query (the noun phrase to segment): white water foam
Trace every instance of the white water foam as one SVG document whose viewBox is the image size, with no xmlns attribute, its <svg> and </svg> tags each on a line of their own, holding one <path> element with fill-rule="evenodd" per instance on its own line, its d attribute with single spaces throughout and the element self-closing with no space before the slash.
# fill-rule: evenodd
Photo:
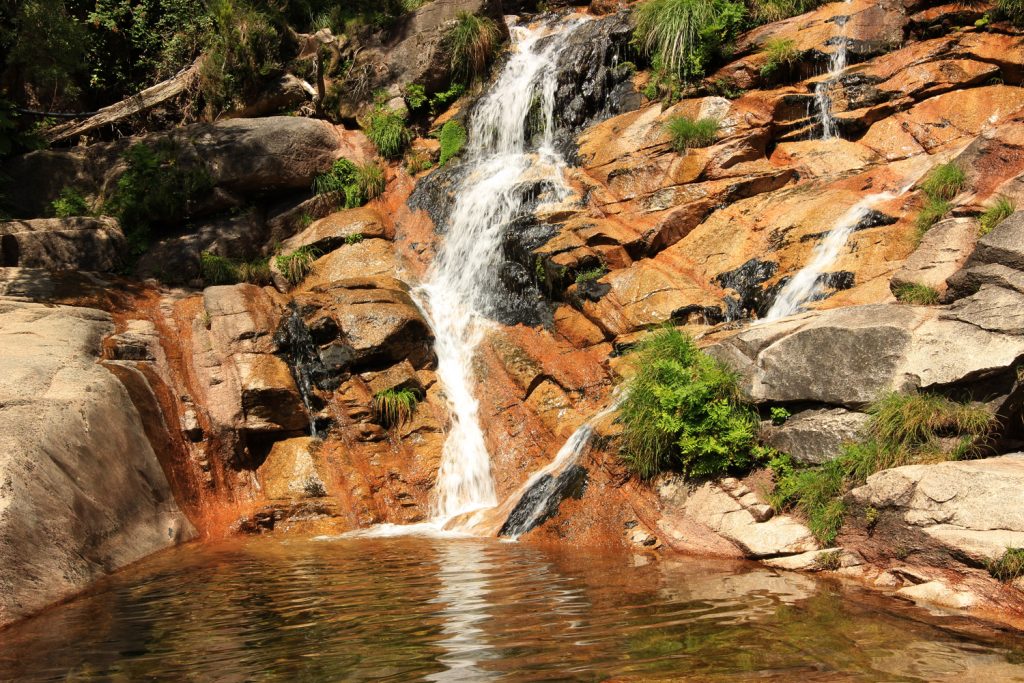
<svg viewBox="0 0 1024 683">
<path fill-rule="evenodd" d="M 839 137 L 836 120 L 832 112 L 832 103 L 830 91 L 848 64 L 848 44 L 845 27 L 848 17 L 837 17 L 835 22 L 840 23 L 839 43 L 830 58 L 829 71 L 825 79 L 816 84 L 814 92 L 814 100 L 821 129 L 821 139 L 826 140 Z M 850 4 L 853 0 L 844 0 L 844 4 Z"/>
</svg>

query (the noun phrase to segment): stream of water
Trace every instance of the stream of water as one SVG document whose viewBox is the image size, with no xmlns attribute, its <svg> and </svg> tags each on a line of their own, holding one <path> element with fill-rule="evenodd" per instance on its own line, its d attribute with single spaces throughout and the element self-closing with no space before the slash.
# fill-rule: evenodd
<svg viewBox="0 0 1024 683">
<path fill-rule="evenodd" d="M 566 193 L 561 174 L 564 163 L 553 145 L 556 61 L 578 21 L 560 24 L 557 31 L 546 25 L 533 29 L 511 26 L 514 49 L 496 82 L 474 108 L 468 127 L 469 142 L 465 163 L 467 167 L 454 193 L 455 202 L 442 243 L 426 283 L 416 291 L 434 332 L 439 376 L 450 408 L 451 424 L 442 455 L 432 516 L 437 525 L 470 512 L 490 508 L 497 504 L 490 468 L 490 458 L 479 421 L 473 366 L 474 354 L 486 328 L 484 316 L 489 311 L 504 232 L 526 204 L 525 175 L 529 173 L 530 187 L 543 178 L 554 201 Z M 528 125 L 540 125 L 539 143 L 529 144 Z"/>
<path fill-rule="evenodd" d="M 648 561 L 641 556 L 534 548 L 487 539 L 443 540 L 415 537 L 320 542 L 263 537 L 216 544 L 190 545 L 154 556 L 101 582 L 94 592 L 0 633 L 0 680 L 41 681 L 401 681 L 753 681 L 1024 681 L 1024 648 L 1008 637 L 962 637 L 929 624 L 924 614 L 904 604 L 801 574 L 780 572 L 749 564 L 683 558 Z"/>
<path fill-rule="evenodd" d="M 835 22 L 840 28 L 837 46 L 830 58 L 829 70 L 826 78 L 816 83 L 814 91 L 814 103 L 821 129 L 821 140 L 827 140 L 839 137 L 835 116 L 832 111 L 832 101 L 830 92 L 847 66 L 848 60 L 848 43 L 845 28 L 848 18 L 847 16 L 836 17 Z M 853 0 L 844 0 L 844 4 L 849 5 Z"/>
</svg>

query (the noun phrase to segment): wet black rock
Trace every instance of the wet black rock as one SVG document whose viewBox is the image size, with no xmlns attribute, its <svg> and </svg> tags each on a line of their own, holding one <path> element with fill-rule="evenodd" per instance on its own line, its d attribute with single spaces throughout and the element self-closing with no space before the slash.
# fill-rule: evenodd
<svg viewBox="0 0 1024 683">
<path fill-rule="evenodd" d="M 539 478 L 524 494 L 509 515 L 499 532 L 498 536 L 518 536 L 539 526 L 556 515 L 561 504 L 567 498 L 579 499 L 586 491 L 588 473 L 585 467 L 575 464 L 567 468 L 556 477 L 546 474 Z"/>
<path fill-rule="evenodd" d="M 776 274 L 779 265 L 775 262 L 759 260 L 755 258 L 748 261 L 735 269 L 721 273 L 714 278 L 722 288 L 734 290 L 739 296 L 726 296 L 725 301 L 726 306 L 725 319 L 730 321 L 748 317 L 753 311 L 760 317 L 766 313 L 770 303 L 762 284 Z"/>
</svg>

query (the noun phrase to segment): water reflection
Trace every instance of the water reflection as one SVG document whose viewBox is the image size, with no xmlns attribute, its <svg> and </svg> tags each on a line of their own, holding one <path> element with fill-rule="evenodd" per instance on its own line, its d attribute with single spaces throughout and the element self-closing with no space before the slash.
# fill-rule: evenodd
<svg viewBox="0 0 1024 683">
<path fill-rule="evenodd" d="M 264 538 L 211 547 L 193 546 L 160 555 L 107 582 L 99 591 L 0 634 L 0 679 L 4 680 L 391 681 L 679 680 L 938 681 L 977 679 L 1024 681 L 1019 645 L 1009 640 L 983 643 L 961 639 L 918 620 L 919 612 L 804 576 L 739 564 L 692 560 L 638 563 L 627 557 L 591 555 L 576 551 L 552 552 L 489 540 L 361 539 L 330 542 L 286 541 Z"/>
</svg>

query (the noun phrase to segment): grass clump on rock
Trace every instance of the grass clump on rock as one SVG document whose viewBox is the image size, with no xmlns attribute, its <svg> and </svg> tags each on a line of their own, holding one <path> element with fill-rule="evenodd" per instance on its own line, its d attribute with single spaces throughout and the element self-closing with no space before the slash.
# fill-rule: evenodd
<svg viewBox="0 0 1024 683">
<path fill-rule="evenodd" d="M 1024 548 L 1007 548 L 1003 554 L 997 559 L 991 561 L 988 565 L 988 571 L 995 578 L 1003 582 L 1011 582 L 1024 574 Z"/>
<path fill-rule="evenodd" d="M 719 361 L 701 351 L 689 336 L 673 328 L 665 328 L 649 335 L 637 345 L 631 356 L 636 373 L 629 386 L 629 392 L 621 407 L 619 421 L 624 425 L 620 441 L 621 456 L 629 470 L 646 480 L 664 470 L 678 470 L 691 477 L 713 476 L 749 468 L 763 453 L 756 440 L 759 424 L 757 414 L 741 400 L 737 375 Z"/>
<path fill-rule="evenodd" d="M 247 262 L 238 263 L 233 260 L 211 252 L 203 251 L 200 255 L 200 269 L 202 277 L 207 285 L 221 285 L 242 282 L 259 285 L 267 285 L 272 283 L 272 277 L 268 258 L 262 258 Z"/>
<path fill-rule="evenodd" d="M 290 285 L 297 286 L 312 270 L 313 264 L 318 255 L 317 250 L 311 246 L 304 246 L 286 254 L 278 254 L 275 258 L 275 264 Z"/>
<path fill-rule="evenodd" d="M 335 161 L 329 171 L 316 177 L 313 183 L 313 191 L 317 194 L 337 193 L 342 199 L 344 208 L 355 208 L 380 195 L 386 186 L 383 169 L 376 163 L 357 164 L 347 159 L 342 158 Z"/>
<path fill-rule="evenodd" d="M 894 288 L 894 295 L 900 303 L 923 305 L 936 305 L 939 301 L 939 292 L 933 288 L 926 285 L 915 283 L 903 283 Z"/>
<path fill-rule="evenodd" d="M 868 408 L 870 418 L 860 441 L 844 446 L 840 457 L 819 466 L 799 467 L 786 456 L 778 456 L 770 464 L 777 484 L 768 499 L 776 511 L 796 510 L 804 516 L 812 533 L 823 545 L 832 543 L 842 526 L 846 510 L 842 498 L 849 489 L 864 483 L 870 475 L 885 469 L 907 465 L 960 459 L 976 454 L 994 425 L 996 419 L 983 408 L 954 401 L 938 395 L 918 393 L 911 394 L 889 393 Z"/>
<path fill-rule="evenodd" d="M 419 392 L 411 388 L 390 388 L 377 392 L 372 398 L 372 408 L 376 421 L 386 428 L 403 424 L 410 419 L 420 398 Z"/>
<path fill-rule="evenodd" d="M 921 188 L 927 197 L 946 200 L 950 200 L 966 188 L 967 182 L 966 174 L 963 168 L 954 161 L 937 166 L 932 170 L 921 184 Z"/>
<path fill-rule="evenodd" d="M 395 159 L 400 158 L 412 139 L 412 134 L 406 124 L 405 118 L 397 112 L 381 108 L 370 114 L 363 130 L 376 147 L 381 156 L 387 159 Z"/>
<path fill-rule="evenodd" d="M 999 197 L 982 213 L 979 220 L 980 224 L 979 235 L 983 236 L 989 233 L 1000 223 L 1011 215 L 1016 210 L 1016 206 L 1012 201 L 1005 197 Z"/>
<path fill-rule="evenodd" d="M 802 53 L 797 47 L 796 41 L 792 39 L 777 38 L 766 41 L 763 52 L 766 56 L 766 61 L 760 69 L 760 73 L 763 78 L 770 79 L 778 78 L 791 73 L 799 61 Z"/>
<path fill-rule="evenodd" d="M 706 147 L 714 143 L 721 126 L 716 119 L 709 118 L 693 119 L 683 115 L 672 117 L 666 124 L 666 128 L 670 134 L 672 147 L 679 153 L 684 153 L 688 149 L 693 148 Z"/>
<path fill-rule="evenodd" d="M 745 24 L 745 4 L 726 0 L 647 0 L 635 10 L 634 46 L 645 56 L 649 58 L 656 71 L 662 71 L 664 75 L 675 77 L 686 83 L 702 76 L 714 59 L 730 50 L 732 41 Z"/>
<path fill-rule="evenodd" d="M 451 74 L 460 82 L 469 84 L 484 74 L 496 48 L 501 35 L 497 24 L 490 18 L 463 11 L 458 13 L 452 26 L 448 30 L 443 40 L 443 49 L 447 52 Z"/>
<path fill-rule="evenodd" d="M 1024 0 L 996 0 L 995 6 L 998 15 L 1018 27 L 1024 27 Z"/>
</svg>

